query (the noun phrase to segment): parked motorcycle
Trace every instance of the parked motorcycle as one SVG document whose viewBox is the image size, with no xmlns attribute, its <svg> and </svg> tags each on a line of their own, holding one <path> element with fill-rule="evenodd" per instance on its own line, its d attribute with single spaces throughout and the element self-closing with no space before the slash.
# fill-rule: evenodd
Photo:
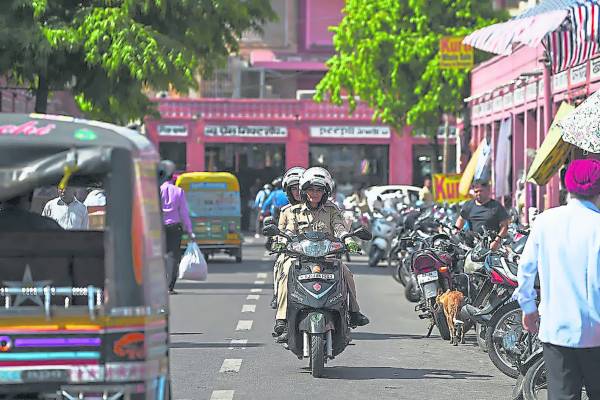
<svg viewBox="0 0 600 400">
<path fill-rule="evenodd" d="M 435 326 L 444 340 L 450 340 L 450 332 L 443 309 L 436 304 L 436 297 L 447 290 L 453 290 L 455 286 L 453 275 L 457 262 L 458 255 L 455 251 L 455 245 L 450 241 L 448 236 L 442 234 L 432 237 L 429 245 L 422 249 L 414 253 L 411 262 L 412 270 L 421 293 L 421 299 L 415 308 L 415 311 L 420 312 L 419 319 L 429 319 L 430 323 L 429 329 L 427 335 L 428 338 Z"/>
<path fill-rule="evenodd" d="M 388 258 L 388 255 L 391 249 L 391 244 L 396 232 L 397 225 L 393 213 L 384 209 L 375 213 L 371 226 L 373 238 L 371 242 L 369 253 L 369 259 L 368 263 L 369 267 L 377 267 L 380 262 Z"/>
<path fill-rule="evenodd" d="M 296 260 L 289 273 L 288 284 L 288 337 L 287 348 L 295 354 L 299 359 L 308 358 L 313 377 L 322 377 L 327 360 L 333 359 L 342 352 L 350 342 L 350 331 L 353 327 L 349 325 L 348 296 L 346 286 L 340 266 L 340 257 L 348 251 L 344 243 L 345 239 L 352 236 L 364 240 L 371 240 L 371 233 L 362 227 L 343 237 L 337 238 L 318 232 L 308 232 L 292 237 L 283 233 L 274 225 L 266 226 L 263 233 L 268 237 L 283 236 L 288 242 L 283 252 Z"/>
</svg>

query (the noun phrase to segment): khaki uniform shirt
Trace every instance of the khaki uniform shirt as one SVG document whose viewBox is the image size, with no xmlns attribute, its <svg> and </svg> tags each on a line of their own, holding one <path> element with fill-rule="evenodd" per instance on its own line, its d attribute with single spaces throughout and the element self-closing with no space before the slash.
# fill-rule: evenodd
<svg viewBox="0 0 600 400">
<path fill-rule="evenodd" d="M 304 233 L 310 231 L 320 232 L 332 235 L 338 238 L 349 232 L 349 231 L 340 209 L 333 203 L 329 201 L 317 209 L 313 210 L 308 207 L 303 203 L 293 206 L 286 210 L 284 218 L 280 218 L 280 230 L 297 234 Z"/>
</svg>

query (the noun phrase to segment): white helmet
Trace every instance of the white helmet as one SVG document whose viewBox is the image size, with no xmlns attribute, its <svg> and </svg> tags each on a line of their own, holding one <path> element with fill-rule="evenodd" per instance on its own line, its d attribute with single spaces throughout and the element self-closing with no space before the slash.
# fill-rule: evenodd
<svg viewBox="0 0 600 400">
<path fill-rule="evenodd" d="M 293 167 L 288 169 L 284 175 L 283 180 L 283 191 L 287 191 L 290 186 L 299 185 L 300 180 L 302 176 L 306 169 L 302 167 Z"/>
<path fill-rule="evenodd" d="M 303 174 L 300 180 L 300 188 L 303 192 L 310 186 L 319 186 L 324 188 L 328 195 L 332 192 L 334 185 L 333 180 L 329 172 L 325 169 L 321 167 L 313 167 L 306 170 Z"/>
</svg>

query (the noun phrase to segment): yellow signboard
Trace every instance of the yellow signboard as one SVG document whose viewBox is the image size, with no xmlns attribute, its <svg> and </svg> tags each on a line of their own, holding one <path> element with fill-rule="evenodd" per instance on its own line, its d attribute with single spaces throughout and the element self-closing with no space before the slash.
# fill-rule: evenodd
<svg viewBox="0 0 600 400">
<path fill-rule="evenodd" d="M 434 201 L 437 203 L 455 203 L 470 199 L 469 198 L 460 194 L 459 187 L 462 175 L 460 174 L 433 174 L 433 189 Z"/>
<path fill-rule="evenodd" d="M 440 40 L 440 47 L 439 51 L 440 59 L 440 69 L 472 69 L 474 64 L 474 51 L 472 47 L 462 43 L 464 37 L 442 37 Z"/>
</svg>

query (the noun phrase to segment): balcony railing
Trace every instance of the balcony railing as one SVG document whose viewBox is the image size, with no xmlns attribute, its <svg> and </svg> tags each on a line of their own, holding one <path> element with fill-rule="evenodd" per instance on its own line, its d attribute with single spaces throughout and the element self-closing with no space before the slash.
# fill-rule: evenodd
<svg viewBox="0 0 600 400">
<path fill-rule="evenodd" d="M 291 121 L 308 120 L 372 121 L 373 112 L 366 104 L 359 104 L 351 115 L 348 106 L 338 106 L 328 103 L 316 103 L 311 100 L 271 99 L 175 99 L 154 99 L 158 104 L 158 110 L 163 118 L 219 119 L 254 120 L 287 120 Z"/>
</svg>

